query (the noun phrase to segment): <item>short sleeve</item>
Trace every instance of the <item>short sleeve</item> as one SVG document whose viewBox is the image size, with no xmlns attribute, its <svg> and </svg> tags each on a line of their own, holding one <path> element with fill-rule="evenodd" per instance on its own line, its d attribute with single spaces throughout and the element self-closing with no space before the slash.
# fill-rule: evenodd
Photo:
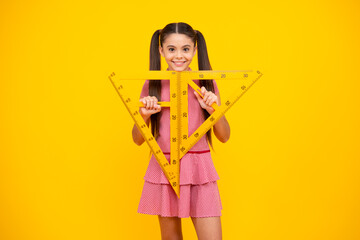
<svg viewBox="0 0 360 240">
<path fill-rule="evenodd" d="M 142 88 L 141 95 L 140 93 L 140 98 L 142 98 L 146 96 L 149 96 L 149 80 L 146 80 Z"/>
<path fill-rule="evenodd" d="M 214 92 L 217 96 L 219 93 L 219 92 L 217 84 L 215 80 L 213 80 L 214 90 Z"/>
</svg>

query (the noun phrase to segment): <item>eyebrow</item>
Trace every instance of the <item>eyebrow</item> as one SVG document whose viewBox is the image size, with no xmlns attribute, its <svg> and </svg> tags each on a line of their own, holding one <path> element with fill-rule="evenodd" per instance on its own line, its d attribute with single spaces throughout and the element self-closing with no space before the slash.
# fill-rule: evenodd
<svg viewBox="0 0 360 240">
<path fill-rule="evenodd" d="M 184 47 L 191 47 L 191 46 L 187 44 L 187 45 L 182 46 Z M 166 47 L 176 47 L 173 45 L 169 45 Z"/>
</svg>

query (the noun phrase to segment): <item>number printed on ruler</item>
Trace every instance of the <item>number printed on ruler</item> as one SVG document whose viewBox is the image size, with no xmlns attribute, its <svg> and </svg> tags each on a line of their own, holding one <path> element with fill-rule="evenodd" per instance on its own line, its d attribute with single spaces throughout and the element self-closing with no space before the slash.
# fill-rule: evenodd
<svg viewBox="0 0 360 240">
<path fill-rule="evenodd" d="M 259 71 L 250 71 L 234 70 L 232 71 L 185 71 L 181 72 L 171 71 L 147 71 L 140 73 L 136 71 L 131 73 L 118 75 L 114 73 L 110 74 L 109 78 L 145 140 L 178 197 L 180 197 L 180 160 L 196 143 L 225 113 L 263 74 Z M 139 107 L 145 106 L 137 99 L 131 99 L 124 85 L 124 80 L 170 80 L 170 102 L 158 102 L 161 107 L 170 107 L 170 161 L 167 160 L 160 147 L 139 112 Z M 222 99 L 223 104 L 219 106 L 213 102 L 212 107 L 216 110 L 204 121 L 205 122 L 188 137 L 188 84 L 202 97 L 199 86 L 192 81 L 196 79 L 201 80 L 216 80 L 237 79 L 240 85 L 233 95 Z"/>
</svg>

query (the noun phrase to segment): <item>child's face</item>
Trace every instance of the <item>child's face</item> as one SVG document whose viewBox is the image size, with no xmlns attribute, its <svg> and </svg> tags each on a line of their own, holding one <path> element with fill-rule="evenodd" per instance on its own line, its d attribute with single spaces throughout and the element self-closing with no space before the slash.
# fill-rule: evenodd
<svg viewBox="0 0 360 240">
<path fill-rule="evenodd" d="M 194 47 L 194 43 L 189 37 L 184 34 L 177 34 L 175 33 L 168 36 L 163 43 L 163 47 L 159 46 L 160 53 L 165 59 L 169 67 L 169 71 L 188 71 L 190 63 L 191 63 L 192 59 L 196 52 L 197 47 Z"/>
</svg>

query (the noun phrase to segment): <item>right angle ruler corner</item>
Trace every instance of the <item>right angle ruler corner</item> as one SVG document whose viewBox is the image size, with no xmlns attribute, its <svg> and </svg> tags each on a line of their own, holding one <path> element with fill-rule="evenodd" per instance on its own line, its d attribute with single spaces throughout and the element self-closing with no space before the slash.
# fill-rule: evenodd
<svg viewBox="0 0 360 240">
<path fill-rule="evenodd" d="M 209 71 L 185 71 L 181 72 L 173 71 L 156 71 L 134 72 L 126 74 L 115 74 L 114 72 L 109 75 L 110 80 L 130 114 L 160 166 L 165 175 L 178 197 L 180 197 L 180 160 L 196 143 L 225 113 L 234 103 L 238 101 L 243 94 L 263 75 L 260 71 L 232 70 L 234 71 Z M 126 91 L 124 84 L 124 80 L 136 80 L 170 80 L 170 102 L 158 102 L 163 107 L 170 107 L 170 161 L 167 160 L 156 140 L 139 112 L 139 108 L 144 106 L 138 99 L 132 99 Z M 223 104 L 219 106 L 215 103 L 211 106 L 216 110 L 203 122 L 203 124 L 189 136 L 188 135 L 188 84 L 202 96 L 199 86 L 193 80 L 201 80 L 215 80 L 238 79 L 240 83 L 239 86 L 232 96 L 222 99 Z"/>
</svg>

